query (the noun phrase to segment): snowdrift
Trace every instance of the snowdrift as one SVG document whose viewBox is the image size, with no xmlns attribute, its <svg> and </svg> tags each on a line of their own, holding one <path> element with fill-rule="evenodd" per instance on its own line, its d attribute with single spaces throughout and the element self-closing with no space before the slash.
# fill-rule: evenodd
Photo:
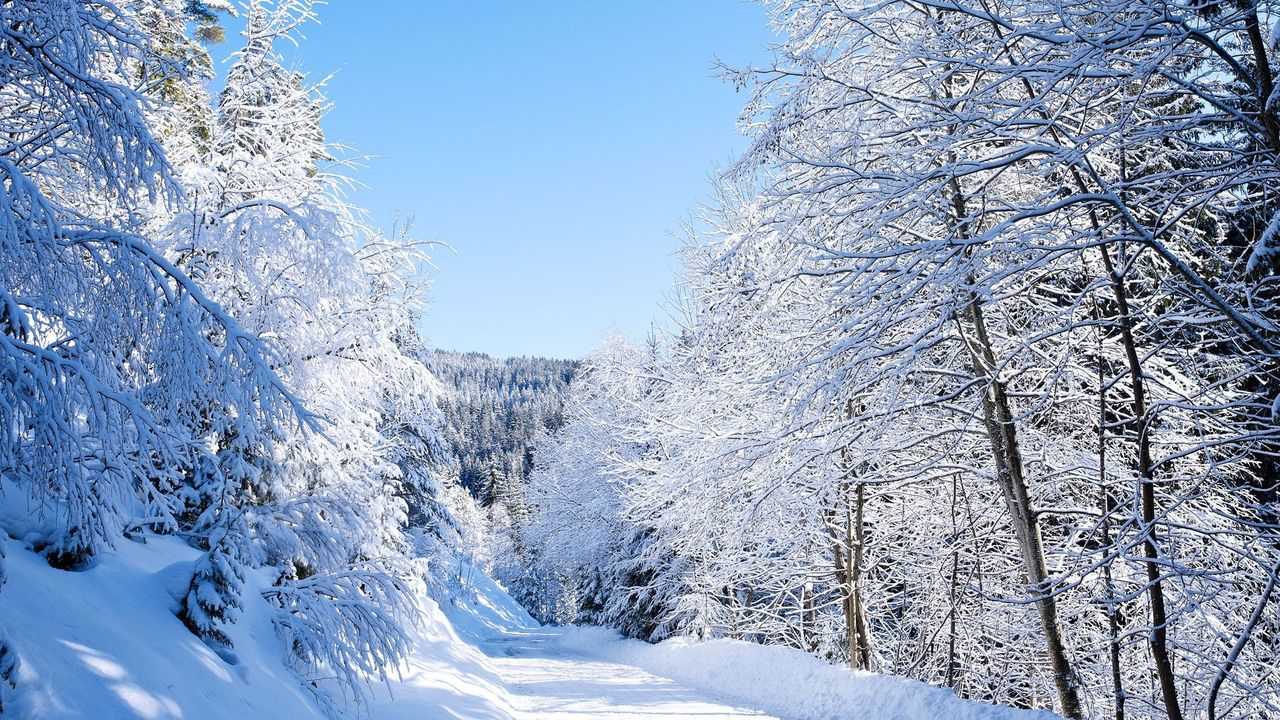
<svg viewBox="0 0 1280 720">
<path fill-rule="evenodd" d="M 517 717 L 503 680 L 478 645 L 481 638 L 513 628 L 539 626 L 534 620 L 492 580 L 473 568 L 466 568 L 460 574 L 455 567 L 453 575 L 465 574 L 472 579 L 464 591 L 443 601 L 443 608 L 430 598 L 420 599 L 421 618 L 416 631 L 415 647 L 399 678 L 389 689 L 375 691 L 369 713 L 370 720 L 421 720 L 430 719 L 502 720 Z"/>
<path fill-rule="evenodd" d="M 757 709 L 791 720 L 843 720 L 854 717 L 881 720 L 1062 720 L 1058 715 L 1043 711 L 1026 711 L 958 699 L 950 690 L 899 677 L 858 671 L 835 666 L 807 653 L 794 649 L 725 639 L 699 642 L 676 638 L 654 645 L 624 638 L 610 629 L 579 627 L 566 632 L 560 641 L 566 648 L 614 662 L 637 666 L 651 673 L 703 691 L 715 699 Z"/>
<path fill-rule="evenodd" d="M 200 552 L 172 537 L 148 537 L 145 543 L 121 540 L 115 549 L 100 553 L 91 567 L 79 572 L 53 570 L 43 558 L 14 541 L 6 542 L 8 582 L 0 592 L 0 618 L 13 641 L 21 663 L 16 701 L 5 709 L 5 717 L 23 720 L 247 720 L 257 718 L 320 720 L 324 718 L 294 675 L 285 667 L 266 603 L 246 602 L 241 621 L 230 631 L 236 652 L 225 659 L 191 634 L 175 614 Z M 255 592 L 262 579 L 250 573 L 246 579 L 246 591 Z"/>
</svg>

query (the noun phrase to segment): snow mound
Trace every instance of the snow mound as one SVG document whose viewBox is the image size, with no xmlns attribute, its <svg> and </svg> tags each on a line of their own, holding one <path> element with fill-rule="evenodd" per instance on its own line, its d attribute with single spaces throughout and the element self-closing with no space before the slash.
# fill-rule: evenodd
<svg viewBox="0 0 1280 720">
<path fill-rule="evenodd" d="M 719 700 L 753 708 L 793 720 L 843 720 L 853 716 L 889 720 L 1062 720 L 1051 712 L 1021 710 L 958 699 L 950 690 L 903 678 L 837 667 L 800 650 L 725 639 L 699 642 L 677 637 L 654 645 L 621 637 L 616 631 L 593 627 L 567 628 L 558 642 L 566 650 L 640 668 L 704 692 Z"/>
<path fill-rule="evenodd" d="M 122 540 L 114 550 L 100 553 L 91 567 L 81 572 L 54 571 L 41 557 L 14 541 L 7 542 L 8 582 L 0 593 L 0 615 L 21 662 L 16 697 L 4 716 L 16 720 L 242 720 L 252 718 L 290 718 L 294 720 L 320 720 L 324 717 L 284 663 L 266 603 L 247 602 L 241 620 L 230 630 L 236 652 L 226 660 L 191 634 L 175 614 L 199 552 L 176 538 L 148 537 L 146 544 Z M 250 574 L 245 589 L 253 593 L 262 579 Z"/>
<path fill-rule="evenodd" d="M 517 715 L 511 704 L 509 691 L 484 652 L 474 643 L 495 629 L 538 624 L 496 584 L 478 571 L 472 571 L 474 585 L 465 592 L 445 600 L 444 609 L 430 598 L 420 598 L 421 617 L 414 631 L 415 644 L 408 660 L 391 688 L 376 692 L 368 713 L 371 720 L 422 720 L 426 718 L 449 718 L 472 720 L 506 720 Z"/>
</svg>

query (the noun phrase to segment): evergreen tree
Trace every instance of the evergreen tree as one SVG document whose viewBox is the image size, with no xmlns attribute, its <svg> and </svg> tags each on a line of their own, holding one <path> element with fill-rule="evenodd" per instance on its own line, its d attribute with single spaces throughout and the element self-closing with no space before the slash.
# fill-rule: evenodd
<svg viewBox="0 0 1280 720">
<path fill-rule="evenodd" d="M 216 648 L 231 649 L 232 641 L 225 628 L 233 623 L 240 608 L 244 577 L 243 565 L 236 555 L 237 542 L 229 542 L 224 530 L 219 529 L 211 538 L 210 549 L 197 561 L 188 592 L 183 601 L 179 616 L 189 629 L 208 644 Z"/>
<path fill-rule="evenodd" d="M 563 422 L 564 395 L 576 371 L 577 362 L 534 358 L 495 359 L 479 353 L 454 353 L 437 350 L 431 354 L 430 365 L 448 391 L 440 397 L 440 405 L 444 418 L 444 439 L 448 453 L 457 459 L 459 480 L 485 505 L 491 504 L 492 475 L 502 472 L 522 483 L 532 468 L 533 439 L 544 428 L 554 428 Z"/>
</svg>

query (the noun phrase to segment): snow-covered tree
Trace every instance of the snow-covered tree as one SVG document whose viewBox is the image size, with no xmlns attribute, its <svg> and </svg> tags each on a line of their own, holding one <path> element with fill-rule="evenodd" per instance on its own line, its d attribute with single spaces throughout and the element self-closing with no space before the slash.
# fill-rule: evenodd
<svg viewBox="0 0 1280 720">
<path fill-rule="evenodd" d="M 423 570 L 404 559 L 410 499 L 421 509 L 448 475 L 438 434 L 437 385 L 424 364 L 426 350 L 415 334 L 421 311 L 423 248 L 398 234 L 384 238 L 342 200 L 343 185 L 319 124 L 327 102 L 302 74 L 288 69 L 276 46 L 314 16 L 311 2 L 246 3 L 246 34 L 215 106 L 206 88 L 213 69 L 202 42 L 221 39 L 219 17 L 235 12 L 227 2 L 132 0 L 119 4 L 58 0 L 1 7 L 2 85 L 0 278 L 0 484 L 28 495 L 45 535 L 37 544 L 57 567 L 82 566 L 101 546 L 148 532 L 179 533 L 202 551 L 179 615 L 193 632 L 228 653 L 237 609 L 267 600 L 278 608 L 277 624 L 299 672 L 337 674 L 341 689 L 313 686 L 325 702 L 360 696 L 359 688 L 403 654 L 409 578 Z M 266 575 L 266 598 L 246 594 L 248 573 Z M 421 525 L 449 524 L 447 508 L 416 520 Z"/>
<path fill-rule="evenodd" d="M 235 621 L 236 615 L 241 608 L 244 579 L 243 563 L 235 554 L 240 544 L 227 537 L 228 529 L 219 527 L 211 538 L 209 550 L 197 561 L 188 593 L 183 602 L 180 617 L 192 632 L 215 647 L 230 648 L 233 642 L 224 629 Z"/>
<path fill-rule="evenodd" d="M 531 451 L 541 430 L 557 428 L 563 421 L 564 396 L 575 373 L 576 361 L 521 357 L 498 359 L 479 353 L 459 353 L 436 350 L 430 356 L 430 366 L 448 390 L 440 399 L 444 422 L 444 439 L 450 455 L 458 459 L 460 481 L 479 499 L 485 499 L 492 491 L 489 482 L 491 471 L 513 474 L 522 483 L 532 469 Z"/>
<path fill-rule="evenodd" d="M 181 419 L 212 449 L 189 477 L 193 541 L 209 549 L 192 581 L 183 612 L 188 624 L 217 644 L 228 639 L 216 626 L 230 618 L 242 566 L 271 568 L 276 583 L 265 594 L 281 609 L 276 622 L 297 668 L 305 674 L 336 672 L 341 690 L 335 696 L 325 683 L 311 685 L 324 704 L 361 697 L 359 677 L 401 655 L 406 647 L 399 625 L 406 579 L 419 571 L 397 559 L 411 549 L 404 532 L 411 521 L 422 527 L 451 522 L 430 499 L 448 472 L 438 439 L 437 384 L 423 363 L 425 352 L 415 328 L 421 309 L 421 246 L 400 233 L 383 234 L 371 229 L 342 197 L 344 182 L 319 124 L 327 105 L 319 88 L 288 66 L 277 44 L 295 40 L 298 28 L 315 16 L 311 2 L 247 3 L 243 46 L 233 54 L 226 87 L 218 97 L 207 148 L 183 166 L 187 206 L 162 221 L 168 253 L 257 334 L 273 338 L 278 354 L 276 368 L 316 417 L 316 431 L 291 431 L 274 438 L 243 433 L 227 423 L 239 410 L 214 398 L 201 414 Z M 367 643 L 320 656 L 319 647 L 343 643 L 367 621 Z M 300 638 L 303 632 L 331 635 Z"/>
<path fill-rule="evenodd" d="M 192 444 L 190 433 L 158 416 L 150 399 L 161 396 L 178 407 L 197 407 L 216 390 L 224 403 L 238 407 L 237 425 L 245 433 L 272 435 L 302 409 L 275 371 L 275 349 L 232 317 L 189 273 L 163 255 L 137 215 L 124 212 L 141 197 L 172 204 L 181 195 L 161 147 L 145 122 L 140 92 L 123 82 L 137 64 L 164 65 L 130 18 L 98 3 L 19 3 L 2 9 L 8 58 L 0 101 L 7 118 L 0 169 L 4 176 L 0 327 L 5 372 L 0 405 L 4 410 L 0 463 L 5 478 L 20 485 L 55 526 L 47 551 L 51 563 L 65 567 L 81 564 L 136 521 L 172 528 L 175 508 L 169 489 Z"/>
<path fill-rule="evenodd" d="M 1274 10 L 1263 4 L 876 3 L 782 0 L 768 4 L 782 39 L 773 65 L 730 74 L 753 93 L 742 122 L 754 139 L 687 254 L 681 327 L 657 373 L 663 391 L 625 412 L 571 409 L 561 445 L 598 435 L 642 439 L 660 451 L 631 461 L 620 512 L 671 547 L 684 581 L 678 606 L 686 631 L 790 644 L 856 664 L 950 685 L 969 697 L 1085 715 L 1172 717 L 1227 708 L 1239 718 L 1275 709 L 1262 659 L 1274 646 L 1276 537 L 1271 468 L 1275 433 L 1272 281 L 1263 276 L 1274 160 L 1269 138 L 1272 49 L 1262 30 Z M 535 478 L 591 477 L 575 454 L 544 454 Z M 561 537 L 592 532 L 595 520 L 566 513 L 549 521 Z M 572 484 L 554 507 L 570 507 L 586 490 Z"/>
<path fill-rule="evenodd" d="M 580 621 L 615 626 L 630 636 L 658 640 L 673 633 L 674 607 L 683 581 L 676 557 L 653 528 L 629 515 L 632 489 L 641 483 L 647 471 L 634 465 L 660 451 L 647 440 L 641 417 L 641 406 L 654 400 L 657 389 L 651 381 L 655 358 L 619 336 L 611 336 L 585 364 L 570 389 L 566 425 L 538 441 L 537 468 L 527 489 L 532 515 L 527 536 L 543 574 L 569 586 L 566 594 L 554 583 L 543 590 L 549 616 L 572 615 Z M 575 598 L 576 607 L 564 609 L 555 604 L 565 598 Z"/>
</svg>

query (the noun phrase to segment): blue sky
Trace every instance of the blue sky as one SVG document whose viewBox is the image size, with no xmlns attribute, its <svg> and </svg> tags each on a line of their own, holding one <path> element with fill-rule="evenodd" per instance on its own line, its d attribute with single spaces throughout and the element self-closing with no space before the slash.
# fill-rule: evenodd
<svg viewBox="0 0 1280 720">
<path fill-rule="evenodd" d="M 736 67 L 764 61 L 772 36 L 763 7 L 738 0 L 516 1 L 465 2 L 366 0 L 335 0 L 319 9 L 321 24 L 308 26 L 302 47 L 290 55 L 315 78 L 336 71 L 327 91 L 336 107 L 324 123 L 328 137 L 373 158 L 354 176 L 367 187 L 353 197 L 386 227 L 396 213 L 413 216 L 416 237 L 446 242 L 457 251 L 436 250 L 432 306 L 423 328 L 435 347 L 510 355 L 585 356 L 610 326 L 641 336 L 662 312 L 660 304 L 671 286 L 680 241 L 670 236 L 708 194 L 708 178 L 746 146 L 734 123 L 746 98 L 714 74 L 716 58 Z"/>
</svg>

